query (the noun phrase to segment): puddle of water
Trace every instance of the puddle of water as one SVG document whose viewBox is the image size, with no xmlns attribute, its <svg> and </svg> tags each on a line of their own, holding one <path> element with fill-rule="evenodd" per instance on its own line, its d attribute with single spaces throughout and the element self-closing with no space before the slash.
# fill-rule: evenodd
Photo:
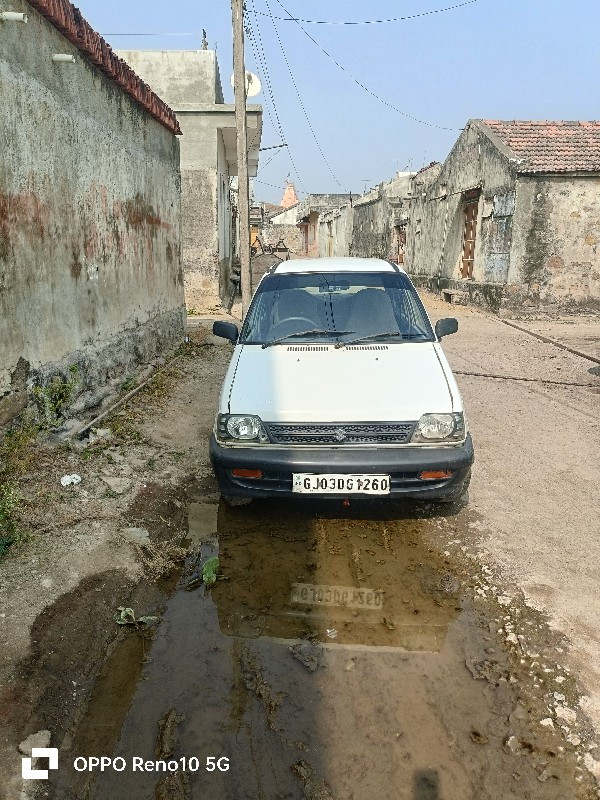
<svg viewBox="0 0 600 800">
<path fill-rule="evenodd" d="M 91 800 L 179 798 L 351 800 L 447 800 L 523 798 L 554 800 L 590 797 L 575 780 L 573 763 L 561 757 L 553 732 L 528 725 L 527 712 L 518 715 L 519 688 L 510 683 L 510 665 L 484 619 L 461 591 L 465 576 L 427 545 L 425 533 L 432 521 L 369 512 L 371 519 L 361 519 L 361 509 L 341 513 L 339 507 L 320 507 L 318 516 L 310 506 L 288 503 L 260 503 L 238 509 L 219 505 L 216 538 L 207 533 L 207 513 L 192 513 L 189 521 L 203 519 L 204 530 L 190 532 L 190 538 L 203 541 L 199 562 L 218 552 L 220 580 L 210 589 L 183 590 L 199 573 L 189 569 L 168 603 L 114 750 L 95 753 L 126 758 L 126 771 L 101 773 L 89 787 Z M 117 721 L 131 696 L 106 674 L 72 747 L 74 754 L 101 744 L 105 722 L 112 714 Z M 130 770 L 133 756 L 148 760 L 198 757 L 201 769 L 184 775 Z M 60 797 L 84 797 L 79 777 L 64 770 Z M 228 772 L 207 772 L 203 769 L 208 757 L 230 759 Z M 511 749 L 504 744 L 512 734 L 517 745 Z"/>
</svg>

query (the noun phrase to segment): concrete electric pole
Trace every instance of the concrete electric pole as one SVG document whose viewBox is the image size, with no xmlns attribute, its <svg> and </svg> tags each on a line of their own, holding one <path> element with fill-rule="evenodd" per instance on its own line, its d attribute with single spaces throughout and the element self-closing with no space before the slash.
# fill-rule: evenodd
<svg viewBox="0 0 600 800">
<path fill-rule="evenodd" d="M 234 79 L 235 111 L 237 142 L 239 234 L 241 294 L 242 298 L 242 319 L 246 315 L 250 301 L 252 287 L 251 281 L 250 246 L 248 162 L 246 104 L 246 96 L 247 92 L 244 56 L 243 0 L 231 0 L 233 33 Z"/>
</svg>

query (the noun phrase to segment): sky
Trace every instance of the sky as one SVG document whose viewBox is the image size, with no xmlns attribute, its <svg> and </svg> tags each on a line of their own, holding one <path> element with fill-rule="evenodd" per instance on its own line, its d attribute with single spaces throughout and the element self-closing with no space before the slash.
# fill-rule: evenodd
<svg viewBox="0 0 600 800">
<path fill-rule="evenodd" d="M 263 151 L 254 185 L 255 200 L 279 203 L 288 176 L 294 183 L 299 194 L 352 192 L 357 194 L 393 177 L 396 170 L 417 170 L 434 160 L 443 162 L 468 119 L 576 120 L 600 119 L 600 48 L 597 42 L 600 25 L 600 3 L 596 0 L 383 0 L 334 2 L 330 0 L 247 0 L 246 68 L 260 76 L 264 90 L 250 101 L 263 104 L 262 148 L 285 143 L 287 147 Z M 216 48 L 226 102 L 234 102 L 229 80 L 233 70 L 230 0 L 75 0 L 82 13 L 115 49 L 200 50 L 204 28 L 211 49 Z M 418 14 L 424 15 L 403 21 L 353 25 L 300 23 L 276 17 L 321 21 L 361 21 L 405 17 Z"/>
</svg>

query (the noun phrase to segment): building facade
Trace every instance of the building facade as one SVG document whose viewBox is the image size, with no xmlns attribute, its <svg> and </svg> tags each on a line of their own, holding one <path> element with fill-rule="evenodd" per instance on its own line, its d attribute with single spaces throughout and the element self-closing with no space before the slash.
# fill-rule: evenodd
<svg viewBox="0 0 600 800">
<path fill-rule="evenodd" d="M 546 305 L 569 308 L 599 308 L 600 300 L 600 122 L 514 122 L 470 120 L 443 165 L 436 165 L 416 175 L 411 181 L 409 221 L 407 226 L 406 267 L 415 282 L 434 291 L 484 304 L 496 310 L 504 307 L 535 308 Z"/>
<path fill-rule="evenodd" d="M 166 100 L 177 114 L 183 135 L 181 145 L 183 270 L 187 306 L 199 309 L 213 308 L 228 303 L 232 285 L 230 279 L 237 250 L 237 183 L 231 180 L 237 173 L 235 110 L 232 104 L 225 105 L 216 53 L 210 50 L 190 51 L 130 51 L 119 53 L 152 88 Z M 262 128 L 262 111 L 260 105 L 247 105 L 249 176 L 256 176 Z"/>
</svg>

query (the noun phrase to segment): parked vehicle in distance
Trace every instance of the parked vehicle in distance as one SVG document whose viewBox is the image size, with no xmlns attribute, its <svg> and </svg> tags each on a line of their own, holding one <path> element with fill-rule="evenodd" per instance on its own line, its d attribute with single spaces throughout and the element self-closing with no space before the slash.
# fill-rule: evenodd
<svg viewBox="0 0 600 800">
<path fill-rule="evenodd" d="M 433 328 L 414 286 L 402 268 L 380 259 L 323 258 L 286 261 L 273 266 L 258 284 L 240 333 L 232 322 L 214 322 L 213 333 L 231 340 L 236 346 L 224 381 L 210 446 L 211 459 L 221 492 L 227 498 L 307 495 L 339 498 L 381 496 L 453 501 L 464 496 L 468 487 L 475 453 L 457 385 L 439 342 L 442 337 L 457 331 L 457 319 L 440 319 Z"/>
</svg>

